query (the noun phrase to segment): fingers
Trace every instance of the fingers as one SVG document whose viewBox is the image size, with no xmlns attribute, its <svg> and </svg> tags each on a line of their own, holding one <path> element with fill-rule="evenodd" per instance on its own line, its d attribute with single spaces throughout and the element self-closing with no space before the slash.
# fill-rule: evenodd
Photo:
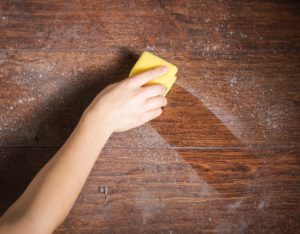
<svg viewBox="0 0 300 234">
<path fill-rule="evenodd" d="M 164 85 L 158 84 L 155 84 L 151 85 L 139 88 L 141 89 L 140 95 L 145 99 L 151 98 L 157 96 L 163 95 L 166 91 L 166 87 Z"/>
<path fill-rule="evenodd" d="M 145 106 L 145 110 L 148 111 L 149 111 L 160 108 L 167 105 L 167 99 L 165 97 L 161 96 L 155 96 L 157 97 L 153 97 L 147 100 L 146 101 Z"/>
<path fill-rule="evenodd" d="M 158 109 L 151 110 L 145 113 L 145 120 L 144 118 L 145 123 L 151 120 L 156 118 L 162 114 L 162 109 L 160 108 L 156 108 Z"/>
<path fill-rule="evenodd" d="M 130 78 L 134 84 L 134 85 L 138 87 L 142 86 L 152 80 L 158 77 L 163 75 L 164 74 L 168 71 L 168 68 L 164 66 L 160 66 L 155 68 L 144 72 L 134 76 Z"/>
</svg>

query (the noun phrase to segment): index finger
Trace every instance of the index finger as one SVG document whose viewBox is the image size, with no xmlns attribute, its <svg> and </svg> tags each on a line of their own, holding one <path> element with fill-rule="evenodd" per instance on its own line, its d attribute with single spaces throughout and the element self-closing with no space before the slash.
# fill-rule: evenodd
<svg viewBox="0 0 300 234">
<path fill-rule="evenodd" d="M 143 72 L 132 77 L 130 78 L 134 80 L 136 86 L 140 87 L 152 80 L 164 74 L 168 71 L 168 67 L 164 66 L 160 66 L 153 69 Z"/>
</svg>

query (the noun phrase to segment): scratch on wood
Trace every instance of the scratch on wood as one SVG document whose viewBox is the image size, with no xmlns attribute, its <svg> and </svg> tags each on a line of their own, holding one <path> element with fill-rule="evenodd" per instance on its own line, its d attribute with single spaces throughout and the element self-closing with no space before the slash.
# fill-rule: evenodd
<svg viewBox="0 0 300 234">
<path fill-rule="evenodd" d="M 110 207 L 108 193 L 108 187 L 106 186 L 99 186 L 98 192 L 101 193 L 105 194 L 104 195 L 104 206 L 106 206 Z"/>
</svg>

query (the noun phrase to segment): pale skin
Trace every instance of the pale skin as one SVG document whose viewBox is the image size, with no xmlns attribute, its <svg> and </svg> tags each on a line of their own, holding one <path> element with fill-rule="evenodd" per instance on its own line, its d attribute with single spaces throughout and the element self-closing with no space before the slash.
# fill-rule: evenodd
<svg viewBox="0 0 300 234">
<path fill-rule="evenodd" d="M 23 193 L 17 200 L 5 213 L 0 220 L 0 233 L 22 234 L 51 233 L 61 224 L 68 214 L 75 202 L 89 174 L 105 143 L 113 132 L 123 132 L 139 126 L 157 117 L 162 114 L 162 107 L 167 104 L 166 98 L 162 96 L 166 91 L 164 86 L 157 84 L 149 86 L 143 86 L 149 81 L 165 73 L 168 69 L 162 66 L 123 80 L 108 86 L 102 90 L 84 112 L 78 124 L 66 142 L 52 158 L 39 172 L 34 178 Z"/>
</svg>

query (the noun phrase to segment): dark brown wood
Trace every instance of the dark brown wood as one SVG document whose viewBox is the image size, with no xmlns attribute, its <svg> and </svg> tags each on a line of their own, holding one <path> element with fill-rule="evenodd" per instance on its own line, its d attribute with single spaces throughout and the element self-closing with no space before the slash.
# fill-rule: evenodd
<svg viewBox="0 0 300 234">
<path fill-rule="evenodd" d="M 57 233 L 298 233 L 300 226 L 300 128 L 300 54 L 300 4 L 296 1 L 98 1 L 41 1 L 37 0 L 19 1 L 4 1 L 0 2 L 0 191 L 0 213 L 4 212 L 22 192 L 32 178 L 60 147 L 72 130 L 84 109 L 96 94 L 108 84 L 125 78 L 141 52 L 145 50 L 151 51 L 177 65 L 179 69 L 178 80 L 168 96 L 168 104 L 161 117 L 139 128 L 124 133 L 114 134 L 106 144 L 70 214 L 63 224 L 57 229 Z M 108 201 L 98 187 L 108 188 Z"/>
<path fill-rule="evenodd" d="M 293 49 L 299 51 L 300 47 L 299 38 L 299 3 L 293 2 L 268 1 L 262 2 L 258 0 L 245 2 L 223 1 L 216 4 L 209 1 L 147 1 L 143 3 L 136 1 L 131 2 L 114 0 L 110 1 L 83 1 L 79 3 L 62 3 L 58 1 L 45 2 L 36 0 L 17 3 L 4 0 L 0 4 L 2 10 L 1 31 L 1 48 L 14 49 L 68 49 L 115 50 L 121 47 L 130 47 L 134 49 L 144 49 L 148 47 L 157 50 L 163 50 L 240 51 L 240 49 L 252 51 L 259 49 L 264 51 L 289 50 Z"/>
</svg>

